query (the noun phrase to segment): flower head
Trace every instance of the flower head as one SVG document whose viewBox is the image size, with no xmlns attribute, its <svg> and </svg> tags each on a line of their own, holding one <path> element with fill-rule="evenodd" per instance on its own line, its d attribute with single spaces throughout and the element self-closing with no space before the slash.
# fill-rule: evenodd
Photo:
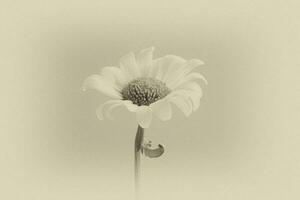
<svg viewBox="0 0 300 200">
<path fill-rule="evenodd" d="M 120 58 L 120 67 L 104 67 L 100 75 L 91 75 L 83 82 L 83 89 L 94 89 L 99 91 L 112 98 L 100 106 L 97 110 L 97 115 L 99 119 L 103 119 L 103 115 L 110 119 L 113 118 L 111 112 L 114 108 L 121 106 L 125 107 L 131 112 L 136 113 L 138 124 L 144 128 L 148 128 L 151 122 L 153 115 L 164 121 L 171 119 L 172 113 L 171 103 L 175 105 L 188 117 L 194 111 L 198 109 L 202 95 L 202 91 L 200 86 L 196 81 L 198 79 L 203 80 L 207 85 L 207 81 L 202 74 L 191 71 L 196 67 L 205 64 L 197 59 L 186 60 L 180 57 L 172 55 L 168 55 L 153 60 L 153 55 L 154 47 L 142 50 L 136 57 L 132 52 Z"/>
</svg>

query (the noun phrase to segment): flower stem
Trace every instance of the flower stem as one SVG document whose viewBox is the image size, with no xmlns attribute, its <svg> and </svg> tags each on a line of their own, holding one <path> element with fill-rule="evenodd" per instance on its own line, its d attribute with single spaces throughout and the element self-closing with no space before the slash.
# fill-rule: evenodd
<svg viewBox="0 0 300 200">
<path fill-rule="evenodd" d="M 135 199 L 138 200 L 139 198 L 140 175 L 141 173 L 140 167 L 141 161 L 141 151 L 144 138 L 144 129 L 140 126 L 138 126 L 138 127 L 135 139 L 134 149 L 134 153 L 135 157 L 134 161 L 135 167 L 134 165 L 135 177 Z"/>
</svg>

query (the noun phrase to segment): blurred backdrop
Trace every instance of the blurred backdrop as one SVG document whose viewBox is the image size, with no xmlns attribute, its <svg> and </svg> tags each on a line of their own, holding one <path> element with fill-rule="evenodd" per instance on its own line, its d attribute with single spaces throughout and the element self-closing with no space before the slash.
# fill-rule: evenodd
<svg viewBox="0 0 300 200">
<path fill-rule="evenodd" d="M 198 70 L 208 78 L 209 86 L 203 85 L 204 94 L 200 109 L 187 119 L 176 109 L 172 120 L 165 123 L 156 120 L 146 132 L 147 138 L 166 145 L 166 153 L 158 159 L 144 159 L 142 165 L 142 192 L 145 200 L 159 199 L 264 200 L 299 199 L 300 174 L 299 119 L 300 102 L 299 59 L 300 45 L 299 0 L 276 0 L 180 1 L 176 0 L 154 1 L 32 1 L 9 1 L 1 0 L 0 5 L 0 64 L 1 68 L 0 161 L 0 199 L 13 200 L 60 200 L 133 199 L 133 142 L 137 126 L 134 116 L 123 109 L 116 110 L 115 121 L 98 121 L 94 109 L 108 98 L 94 91 L 82 92 L 80 88 L 84 77 L 101 71 L 101 67 L 118 64 L 119 57 L 130 51 L 136 51 L 151 46 L 156 46 L 155 57 L 172 54 L 188 58 L 201 58 L 206 64 Z"/>
</svg>

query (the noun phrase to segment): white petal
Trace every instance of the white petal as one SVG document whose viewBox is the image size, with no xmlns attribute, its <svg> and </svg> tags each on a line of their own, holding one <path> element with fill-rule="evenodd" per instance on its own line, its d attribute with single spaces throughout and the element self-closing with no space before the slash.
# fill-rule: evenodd
<svg viewBox="0 0 300 200">
<path fill-rule="evenodd" d="M 193 91 L 199 94 L 201 98 L 202 96 L 202 90 L 200 86 L 197 82 L 191 81 L 193 82 L 187 82 L 183 84 L 182 84 L 178 87 L 175 89 L 181 89 Z"/>
<path fill-rule="evenodd" d="M 154 64 L 153 65 L 153 71 L 155 72 L 151 72 L 151 77 L 155 78 L 159 80 L 162 80 L 164 72 L 165 69 L 166 71 L 166 68 L 163 68 L 163 64 L 164 58 L 159 58 L 161 59 L 156 59 Z"/>
<path fill-rule="evenodd" d="M 150 125 L 152 118 L 152 109 L 148 106 L 139 106 L 137 110 L 136 111 L 137 120 L 139 125 L 143 128 L 148 128 Z"/>
<path fill-rule="evenodd" d="M 193 107 L 192 109 L 192 105 L 189 99 L 183 96 L 175 95 L 171 95 L 168 97 L 168 101 L 173 103 L 186 115 L 184 116 L 188 116 L 192 113 Z"/>
<path fill-rule="evenodd" d="M 102 68 L 102 75 L 106 77 L 118 86 L 118 88 L 122 88 L 128 83 L 128 79 L 127 81 L 126 77 L 120 68 L 116 67 L 109 67 L 111 66 Z"/>
<path fill-rule="evenodd" d="M 141 50 L 137 57 L 137 61 L 139 69 L 140 69 L 141 75 L 142 76 L 148 76 L 149 71 L 152 66 L 153 56 L 154 47 L 152 47 L 145 49 Z"/>
<path fill-rule="evenodd" d="M 121 69 L 127 77 L 129 81 L 130 80 L 137 78 L 139 75 L 140 77 L 140 71 L 137 65 L 136 58 L 135 60 L 135 56 L 131 51 L 130 53 L 122 57 L 121 56 L 120 63 L 120 67 Z"/>
<path fill-rule="evenodd" d="M 163 64 L 168 68 L 162 80 L 162 81 L 167 82 L 168 79 L 173 76 L 173 74 L 177 72 L 178 70 L 182 68 L 187 61 L 186 60 L 182 58 L 177 56 L 176 56 L 171 55 L 167 56 L 166 62 Z"/>
<path fill-rule="evenodd" d="M 183 64 L 182 67 L 181 67 L 176 70 L 170 75 L 166 81 L 165 81 L 168 87 L 172 88 L 189 73 L 195 68 L 205 63 L 197 59 L 191 59 Z"/>
<path fill-rule="evenodd" d="M 190 81 L 194 80 L 199 79 L 203 80 L 205 84 L 208 84 L 208 82 L 204 76 L 202 74 L 198 73 L 192 73 L 188 75 L 187 75 L 186 79 L 183 81 Z"/>
<path fill-rule="evenodd" d="M 92 75 L 85 79 L 82 89 L 85 91 L 87 89 L 94 89 L 99 91 L 113 98 L 117 99 L 121 99 L 121 95 L 120 94 L 117 90 L 117 87 L 111 82 L 106 78 L 102 76 L 98 75 Z"/>
<path fill-rule="evenodd" d="M 161 61 L 163 58 L 160 58 L 153 60 L 152 66 L 150 68 L 148 74 L 149 77 L 156 78 L 159 70 Z"/>
<path fill-rule="evenodd" d="M 198 109 L 200 105 L 200 101 L 202 93 L 196 91 L 190 90 L 178 89 L 180 90 L 176 90 L 172 93 L 177 95 L 180 96 L 181 96 L 189 100 L 192 104 L 192 110 L 194 111 Z"/>
<path fill-rule="evenodd" d="M 185 61 L 183 58 L 177 56 L 171 55 L 166 55 L 166 56 L 159 58 L 153 61 L 153 65 L 151 71 L 149 72 L 149 76 L 164 81 L 170 72 L 174 71 L 178 66 L 182 65 Z"/>
<path fill-rule="evenodd" d="M 205 78 L 202 74 L 198 73 L 191 73 L 187 75 L 183 78 L 175 83 L 171 85 L 169 85 L 169 88 L 173 89 L 173 90 L 185 83 L 199 79 L 203 80 L 205 84 L 208 84 L 207 80 Z"/>
<path fill-rule="evenodd" d="M 135 111 L 139 108 L 138 107 L 137 105 L 132 103 L 132 101 L 128 100 L 124 100 L 123 103 L 130 112 L 137 112 Z"/>
<path fill-rule="evenodd" d="M 112 105 L 107 109 L 105 113 L 107 118 L 111 120 L 115 119 L 114 118 L 112 115 L 113 108 L 114 109 L 120 106 L 121 106 L 125 105 L 121 102 L 120 103 Z"/>
<path fill-rule="evenodd" d="M 199 65 L 204 65 L 205 64 L 202 60 L 196 59 L 193 59 L 189 60 L 189 65 L 196 67 L 201 66 Z"/>
<path fill-rule="evenodd" d="M 172 116 L 172 111 L 170 103 L 165 99 L 161 99 L 161 100 L 155 102 L 150 105 L 151 109 L 152 107 L 153 112 L 157 117 L 163 121 L 170 120 Z"/>
<path fill-rule="evenodd" d="M 108 110 L 107 111 L 111 112 L 111 110 L 117 106 L 122 105 L 122 100 L 110 100 L 106 102 L 100 106 L 96 109 L 96 114 L 99 120 L 103 120 L 104 116 L 104 111 L 105 113 L 104 108 L 107 107 L 108 107 Z M 109 112 L 109 117 L 111 117 L 110 113 Z"/>
<path fill-rule="evenodd" d="M 193 92 L 190 94 L 190 98 L 192 102 L 193 106 L 193 111 L 195 111 L 199 108 L 200 104 L 201 95 L 198 93 Z"/>
<path fill-rule="evenodd" d="M 202 93 L 197 92 L 189 90 L 184 90 L 180 89 L 182 90 L 177 90 L 173 92 L 176 93 L 180 95 L 185 97 L 185 98 L 189 99 L 192 104 L 193 111 L 197 110 L 198 109 L 200 105 L 200 101 Z"/>
<path fill-rule="evenodd" d="M 97 108 L 96 112 L 98 119 L 102 120 L 104 117 L 104 116 L 111 120 L 113 119 L 112 112 L 114 109 L 120 106 L 124 106 L 131 112 L 136 112 L 138 106 L 132 103 L 131 101 L 127 100 L 109 100 Z"/>
</svg>

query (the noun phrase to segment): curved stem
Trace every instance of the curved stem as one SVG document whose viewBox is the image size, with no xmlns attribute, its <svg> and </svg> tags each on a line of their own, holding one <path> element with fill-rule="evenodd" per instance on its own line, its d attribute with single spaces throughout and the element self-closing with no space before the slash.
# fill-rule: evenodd
<svg viewBox="0 0 300 200">
<path fill-rule="evenodd" d="M 135 174 L 135 199 L 138 200 L 139 198 L 139 194 L 140 176 L 141 172 L 140 168 L 141 158 L 141 151 L 144 138 L 144 129 L 140 126 L 138 126 L 138 127 L 135 139 L 134 150 L 135 159 L 134 160 L 135 168 L 134 166 Z"/>
</svg>

